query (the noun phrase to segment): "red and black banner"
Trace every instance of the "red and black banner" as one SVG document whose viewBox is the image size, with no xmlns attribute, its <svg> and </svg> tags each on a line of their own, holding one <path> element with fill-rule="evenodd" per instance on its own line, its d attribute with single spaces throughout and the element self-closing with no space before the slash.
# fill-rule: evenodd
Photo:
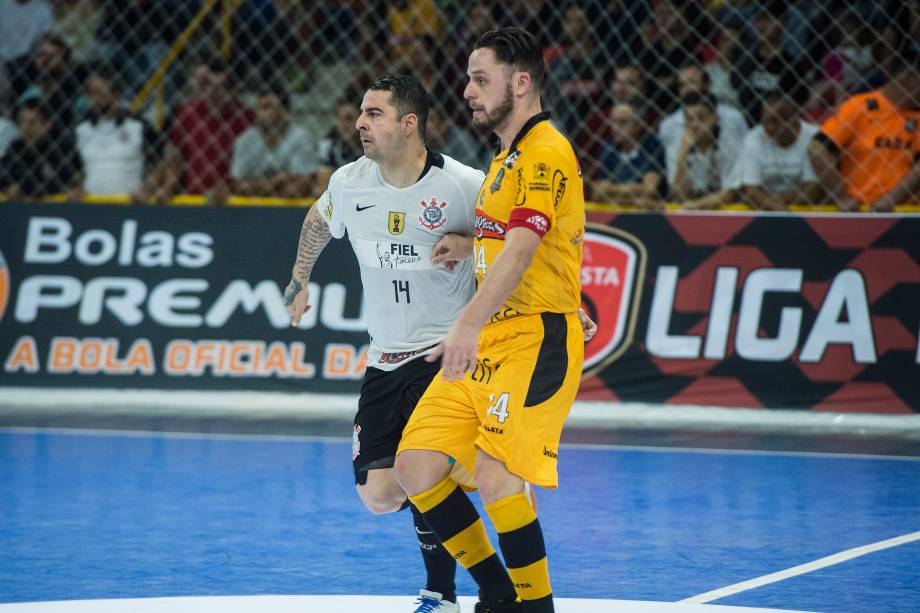
<svg viewBox="0 0 920 613">
<path fill-rule="evenodd" d="M 688 214 L 647 214 L 591 215 L 582 277 L 585 308 L 597 319 L 601 332 L 588 344 L 581 398 L 678 404 L 898 413 L 920 411 L 920 353 L 917 334 L 920 327 L 920 217 L 845 215 Z"/>
<path fill-rule="evenodd" d="M 601 327 L 587 347 L 581 398 L 680 404 L 899 413 L 920 411 L 920 216 L 717 213 L 655 214 L 591 214 L 584 243 L 583 304 Z M 298 329 L 292 329 L 280 295 L 290 275 L 304 210 L 277 208 L 187 209 L 116 206 L 29 205 L 5 203 L 0 210 L 0 385 L 184 389 L 234 389 L 356 393 L 364 370 L 367 336 L 363 313 L 367 307 L 354 256 L 347 241 L 331 241 L 311 278 L 311 308 Z"/>
</svg>

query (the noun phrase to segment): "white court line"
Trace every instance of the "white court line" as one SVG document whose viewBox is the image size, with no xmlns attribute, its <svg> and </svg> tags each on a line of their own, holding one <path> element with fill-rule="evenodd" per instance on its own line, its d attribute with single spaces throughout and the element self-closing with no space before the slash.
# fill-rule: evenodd
<svg viewBox="0 0 920 613">
<path fill-rule="evenodd" d="M 832 566 L 867 554 L 920 540 L 920 530 L 889 539 L 843 551 L 811 562 L 742 582 L 720 588 L 679 601 L 683 603 L 694 604 L 701 604 L 710 602 L 742 592 Z"/>
<path fill-rule="evenodd" d="M 251 440 L 268 440 L 282 442 L 310 441 L 316 442 L 351 443 L 351 436 L 248 433 L 226 433 L 183 431 L 172 431 L 67 427 L 0 426 L 0 433 L 7 432 L 21 434 L 53 434 L 77 436 L 115 436 L 140 438 L 153 437 L 184 439 Z M 920 456 L 912 456 L 861 454 L 841 452 L 822 452 L 732 449 L 692 447 L 680 447 L 587 443 L 561 443 L 560 448 L 593 451 L 612 451 L 669 453 L 676 454 L 685 453 L 709 455 L 763 456 L 871 460 L 920 462 Z"/>
</svg>

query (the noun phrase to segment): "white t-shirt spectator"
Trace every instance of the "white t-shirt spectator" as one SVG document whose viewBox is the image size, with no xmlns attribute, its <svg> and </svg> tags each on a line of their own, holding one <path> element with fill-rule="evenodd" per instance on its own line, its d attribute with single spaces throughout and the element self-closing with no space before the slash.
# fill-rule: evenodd
<svg viewBox="0 0 920 613">
<path fill-rule="evenodd" d="M 83 190 L 92 195 L 130 194 L 143 186 L 145 169 L 151 161 L 162 156 L 165 138 L 142 120 L 122 112 L 114 119 L 100 120 L 92 117 L 79 124 L 76 129 L 77 148 L 83 164 L 84 180 Z"/>
<path fill-rule="evenodd" d="M 720 129 L 718 146 L 711 147 L 705 152 L 691 150 L 687 155 L 686 164 L 691 187 L 689 197 L 694 198 L 726 189 L 735 189 L 741 186 L 741 164 L 739 158 L 743 142 L 743 135 L 739 138 L 735 132 Z M 677 170 L 677 162 L 680 142 L 677 147 L 666 150 L 666 162 L 669 185 L 673 185 Z"/>
<path fill-rule="evenodd" d="M 817 181 L 808 153 L 809 143 L 819 130 L 819 126 L 802 121 L 797 140 L 788 147 L 781 147 L 766 135 L 762 125 L 758 125 L 749 132 L 745 138 L 741 155 L 741 181 L 743 186 L 759 186 L 769 194 L 788 192 L 796 189 L 803 183 Z"/>
<path fill-rule="evenodd" d="M 667 152 L 673 148 L 675 155 L 680 146 L 683 136 L 685 121 L 683 107 L 661 120 L 658 132 L 659 139 Z M 740 143 L 748 132 L 748 126 L 741 111 L 734 107 L 720 103 L 716 105 L 716 112 L 719 118 L 720 131 L 728 133 Z"/>
<path fill-rule="evenodd" d="M 4 117 L 0 117 L 0 158 L 4 155 L 11 143 L 18 138 L 18 129 L 16 124 L 10 120 Z"/>
<path fill-rule="evenodd" d="M 54 18 L 51 3 L 46 0 L 30 0 L 24 3 L 20 3 L 15 0 L 0 0 L 0 63 L 22 57 L 30 52 L 41 37 L 52 30 L 54 23 Z"/>
<path fill-rule="evenodd" d="M 231 168 L 231 176 L 235 179 L 267 178 L 282 172 L 298 175 L 309 175 L 318 168 L 317 147 L 307 128 L 290 122 L 287 130 L 279 142 L 273 147 L 269 147 L 265 141 L 261 131 L 255 126 L 250 127 L 239 136 L 234 144 Z"/>
</svg>

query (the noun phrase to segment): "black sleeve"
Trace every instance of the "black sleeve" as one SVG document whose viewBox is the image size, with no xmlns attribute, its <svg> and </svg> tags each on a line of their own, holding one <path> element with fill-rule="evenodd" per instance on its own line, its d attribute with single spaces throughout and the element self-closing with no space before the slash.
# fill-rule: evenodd
<svg viewBox="0 0 920 613">
<path fill-rule="evenodd" d="M 0 188 L 6 188 L 14 184 L 19 182 L 19 177 L 21 174 L 21 160 L 18 154 L 20 147 L 21 141 L 15 140 L 8 148 L 5 154 L 0 161 Z"/>
<path fill-rule="evenodd" d="M 819 131 L 814 138 L 816 140 L 827 148 L 834 156 L 838 156 L 840 152 L 839 148 L 835 142 L 828 136 L 823 132 Z"/>
<path fill-rule="evenodd" d="M 163 132 L 157 130 L 144 121 L 144 152 L 145 164 L 148 166 L 164 158 L 167 138 Z"/>
</svg>

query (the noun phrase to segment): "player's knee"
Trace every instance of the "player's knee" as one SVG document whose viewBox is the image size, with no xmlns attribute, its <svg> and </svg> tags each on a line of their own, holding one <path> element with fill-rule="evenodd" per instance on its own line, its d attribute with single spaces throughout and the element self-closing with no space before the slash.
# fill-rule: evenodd
<svg viewBox="0 0 920 613">
<path fill-rule="evenodd" d="M 405 493 L 399 487 L 383 487 L 379 484 L 367 483 L 369 484 L 356 486 L 359 495 L 365 507 L 374 514 L 386 514 L 399 511 L 406 499 Z"/>
<path fill-rule="evenodd" d="M 435 452 L 420 450 L 405 450 L 397 457 L 394 465 L 396 478 L 402 489 L 410 495 L 416 495 L 425 491 L 436 485 L 443 476 L 437 477 L 436 463 L 439 455 Z M 444 462 L 446 467 L 446 455 Z M 445 467 L 443 474 L 447 472 Z"/>
<path fill-rule="evenodd" d="M 477 459 L 476 481 L 483 501 L 487 504 L 518 493 L 524 490 L 523 480 L 509 472 L 503 463 L 481 453 Z"/>
</svg>

